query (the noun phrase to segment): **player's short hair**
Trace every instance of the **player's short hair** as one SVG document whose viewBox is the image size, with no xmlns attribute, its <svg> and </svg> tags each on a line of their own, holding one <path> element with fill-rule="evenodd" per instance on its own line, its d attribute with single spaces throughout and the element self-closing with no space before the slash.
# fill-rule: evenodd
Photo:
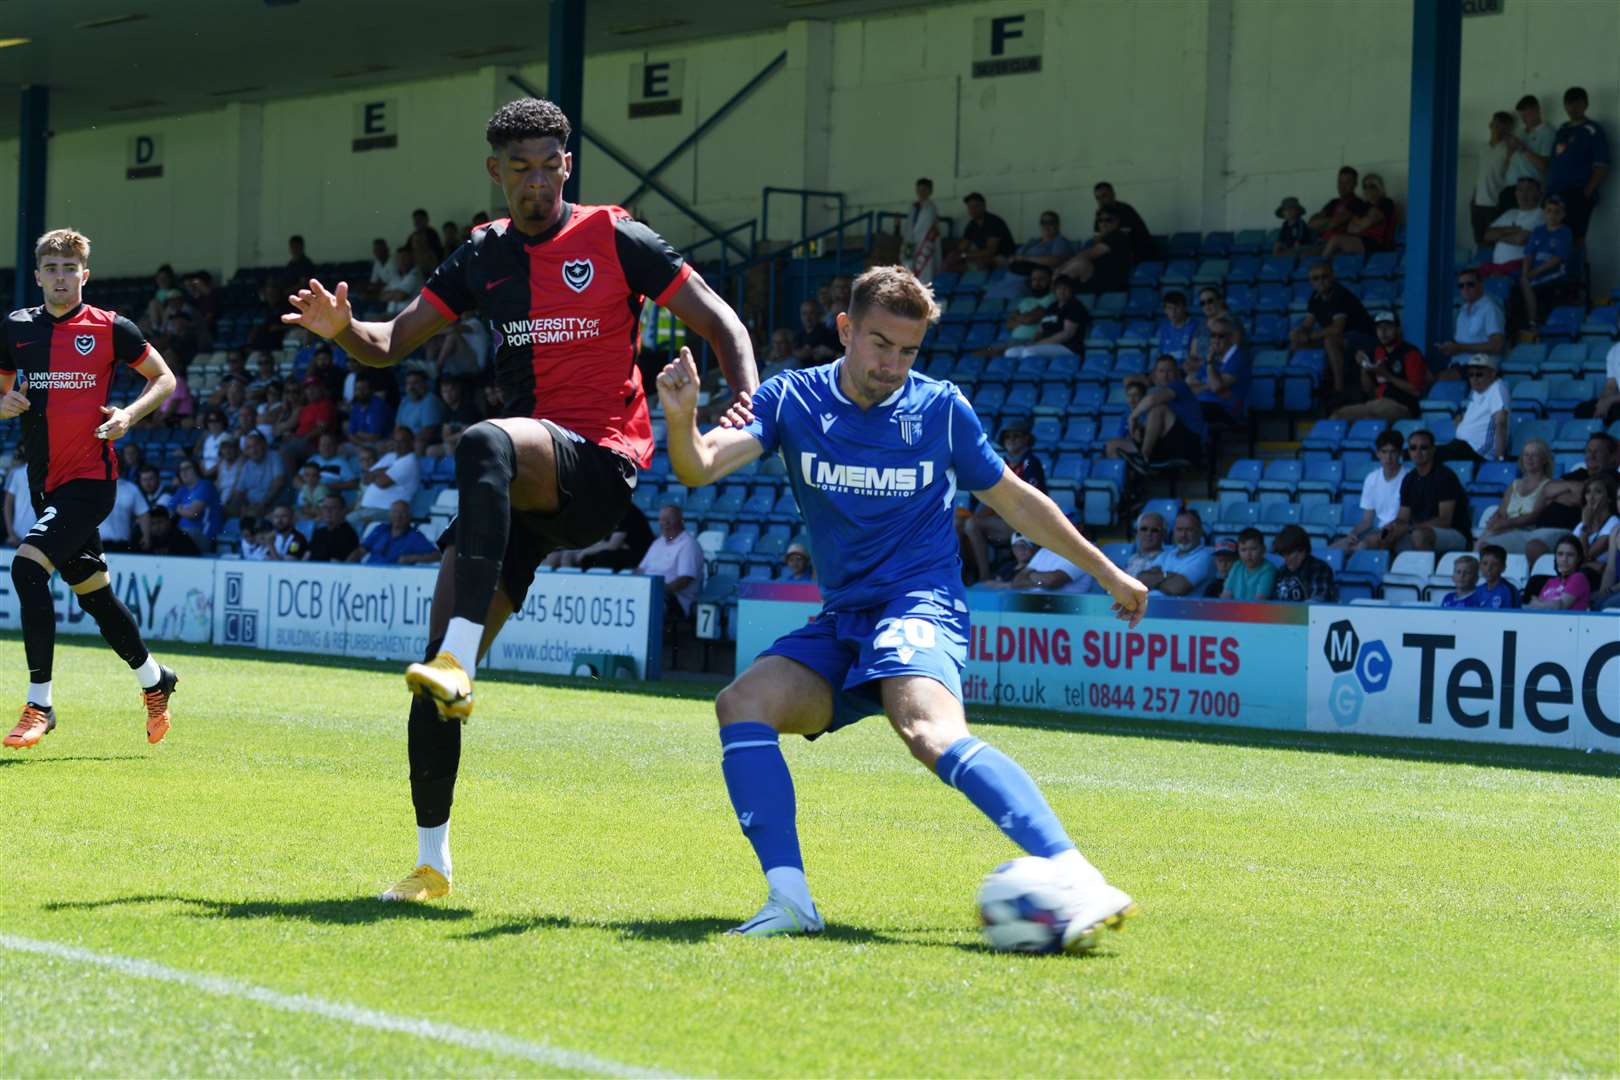
<svg viewBox="0 0 1620 1080">
<path fill-rule="evenodd" d="M 572 130 L 569 121 L 559 106 L 549 100 L 538 98 L 521 98 L 501 106 L 491 117 L 486 128 L 486 138 L 492 150 L 499 152 L 515 141 L 552 137 L 566 146 Z"/>
<path fill-rule="evenodd" d="M 1488 544 L 1480 548 L 1479 553 L 1479 557 L 1491 556 L 1496 558 L 1505 564 L 1507 560 L 1507 554 L 1505 548 L 1500 545 L 1494 544 Z"/>
<path fill-rule="evenodd" d="M 930 287 L 919 279 L 908 269 L 899 265 L 876 266 L 861 274 L 853 281 L 848 315 L 852 321 L 858 321 L 868 308 L 878 306 L 902 318 L 923 319 L 930 323 L 937 322 L 941 314 Z"/>
<path fill-rule="evenodd" d="M 87 236 L 71 228 L 61 228 L 46 232 L 37 241 L 35 247 L 36 262 L 48 255 L 72 258 L 76 259 L 82 266 L 87 266 L 91 248 L 91 242 Z"/>
</svg>

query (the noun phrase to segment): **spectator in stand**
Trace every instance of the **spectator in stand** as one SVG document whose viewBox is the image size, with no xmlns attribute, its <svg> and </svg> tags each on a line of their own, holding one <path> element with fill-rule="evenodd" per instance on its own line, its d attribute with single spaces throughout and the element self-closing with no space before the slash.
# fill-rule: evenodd
<svg viewBox="0 0 1620 1080">
<path fill-rule="evenodd" d="M 1380 419 L 1392 422 L 1419 416 L 1423 397 L 1433 381 L 1427 361 L 1416 347 L 1403 338 L 1398 316 L 1392 312 L 1382 311 L 1373 316 L 1378 344 L 1371 357 L 1363 350 L 1356 353 L 1362 392 L 1366 400 L 1359 404 L 1342 406 L 1333 412 L 1333 418 L 1341 420 Z"/>
<path fill-rule="evenodd" d="M 1129 434 L 1106 441 L 1105 452 L 1109 458 L 1123 458 L 1134 471 L 1145 473 L 1150 465 L 1175 460 L 1198 461 L 1203 458 L 1203 441 L 1208 428 L 1200 403 L 1188 385 L 1175 359 L 1167 355 L 1158 358 L 1150 372 L 1152 386 L 1125 418 Z"/>
<path fill-rule="evenodd" d="M 1616 344 L 1608 350 L 1605 363 L 1605 381 L 1596 399 L 1578 405 L 1574 411 L 1575 418 L 1597 419 L 1607 426 L 1620 421 L 1620 344 Z"/>
<path fill-rule="evenodd" d="M 1568 292 L 1572 269 L 1580 269 L 1573 261 L 1577 238 L 1566 223 L 1566 205 L 1563 197 L 1551 194 L 1543 201 L 1544 224 L 1535 228 L 1526 243 L 1520 273 L 1520 292 L 1526 315 L 1526 328 L 1532 335 L 1537 332 L 1542 307 L 1552 308 Z"/>
<path fill-rule="evenodd" d="M 1554 555 L 1554 573 L 1546 582 L 1537 596 L 1526 603 L 1525 608 L 1546 610 L 1589 611 L 1592 586 L 1582 567 L 1586 559 L 1583 543 L 1573 535 L 1566 535 L 1557 542 Z"/>
<path fill-rule="evenodd" d="M 317 274 L 314 262 L 305 254 L 305 242 L 303 236 L 295 234 L 289 237 L 288 242 L 289 259 L 286 265 L 287 279 L 293 285 L 301 287 Z"/>
<path fill-rule="evenodd" d="M 835 330 L 827 325 L 820 304 L 813 298 L 807 298 L 800 305 L 800 328 L 795 337 L 794 347 L 799 366 L 812 366 L 827 362 L 841 354 L 842 347 Z"/>
<path fill-rule="evenodd" d="M 1151 567 L 1145 570 L 1139 580 L 1150 589 L 1170 596 L 1199 596 L 1214 576 L 1214 550 L 1203 543 L 1203 528 L 1200 514 L 1187 508 L 1176 516 L 1174 531 L 1174 547 L 1163 549 Z"/>
<path fill-rule="evenodd" d="M 1477 588 L 1479 573 L 1479 560 L 1472 556 L 1465 555 L 1457 558 L 1453 564 L 1453 591 L 1446 593 L 1441 602 L 1442 608 L 1457 608 L 1470 609 L 1484 607 L 1484 594 Z"/>
<path fill-rule="evenodd" d="M 201 554 L 196 544 L 189 536 L 173 527 L 171 513 L 167 507 L 158 504 L 148 512 L 145 540 L 143 547 L 145 553 L 153 555 L 195 557 Z"/>
<path fill-rule="evenodd" d="M 222 507 L 229 504 L 237 491 L 240 482 L 242 466 L 244 462 L 240 440 L 233 435 L 224 440 L 220 445 L 220 457 L 218 465 L 213 476 L 209 477 L 213 482 Z"/>
<path fill-rule="evenodd" d="M 1009 261 L 1009 267 L 1014 274 L 1027 275 L 1034 266 L 1042 266 L 1051 270 L 1069 259 L 1074 251 L 1073 244 L 1061 235 L 1061 218 L 1055 210 L 1042 211 L 1038 220 L 1038 234 L 1020 246 Z"/>
<path fill-rule="evenodd" d="M 276 355 L 268 350 L 258 350 L 253 355 L 253 373 L 245 388 L 248 392 L 263 392 L 272 385 L 281 386 L 282 380 Z M 227 398 L 226 405 L 239 406 L 240 402 L 234 401 Z"/>
<path fill-rule="evenodd" d="M 486 418 L 477 398 L 469 392 L 467 382 L 459 377 L 443 376 L 439 383 L 439 394 L 444 412 L 444 421 L 460 423 L 465 428 Z"/>
<path fill-rule="evenodd" d="M 18 547 L 37 519 L 33 506 L 25 455 L 25 444 L 19 443 L 14 454 L 12 466 L 6 476 L 4 491 L 4 509 L 6 533 L 6 545 L 13 548 Z"/>
<path fill-rule="evenodd" d="M 183 294 L 177 283 L 175 272 L 169 264 L 162 264 L 154 274 L 154 294 L 139 322 L 140 328 L 148 338 L 156 337 L 166 319 L 166 306 L 171 299 L 180 298 Z"/>
<path fill-rule="evenodd" d="M 273 561 L 300 561 L 304 559 L 306 546 L 304 536 L 295 528 L 293 511 L 288 506 L 282 505 L 274 508 L 271 512 L 269 518 L 271 529 L 270 541 L 268 545 L 268 558 Z"/>
<path fill-rule="evenodd" d="M 143 547 L 148 534 L 150 515 L 153 509 L 160 506 L 167 507 L 171 494 L 162 484 L 160 473 L 155 466 L 148 464 L 142 466 L 136 475 L 137 492 L 136 513 L 137 524 L 141 532 Z"/>
<path fill-rule="evenodd" d="M 1381 175 L 1369 173 L 1362 180 L 1365 210 L 1351 218 L 1342 231 L 1328 237 L 1323 250 L 1323 258 L 1345 253 L 1363 253 L 1394 250 L 1395 242 L 1397 210 L 1394 201 L 1388 197 Z"/>
<path fill-rule="evenodd" d="M 1110 206 L 1098 212 L 1098 232 L 1085 246 L 1059 268 L 1059 273 L 1075 279 L 1079 292 L 1095 295 L 1126 290 L 1133 262 L 1130 236 L 1122 231 L 1121 216 Z"/>
<path fill-rule="evenodd" d="M 139 489 L 131 480 L 121 476 L 114 483 L 115 497 L 112 509 L 99 525 L 99 533 L 104 549 L 112 551 L 139 551 L 139 533 L 136 521 L 136 512 L 141 503 Z"/>
<path fill-rule="evenodd" d="M 219 307 L 219 297 L 211 273 L 202 269 L 185 277 L 183 284 L 187 297 L 187 302 L 194 315 L 202 349 L 211 348 L 216 330 Z"/>
<path fill-rule="evenodd" d="M 1140 580 L 1143 573 L 1150 567 L 1155 565 L 1164 549 L 1163 544 L 1166 531 L 1166 525 L 1161 515 L 1155 512 L 1145 512 L 1138 516 L 1136 526 L 1135 547 L 1127 558 L 1123 567 L 1129 575 Z"/>
<path fill-rule="evenodd" d="M 1251 376 L 1251 357 L 1238 343 L 1236 326 L 1231 318 L 1223 315 L 1207 319 L 1210 329 L 1209 344 L 1204 354 L 1208 359 L 1202 362 L 1192 356 L 1185 370 L 1188 387 L 1197 395 L 1202 413 L 1207 422 L 1214 424 L 1235 424 L 1241 422 L 1245 415 Z"/>
<path fill-rule="evenodd" d="M 932 201 L 933 181 L 925 177 L 916 180 L 914 188 L 915 198 L 901 231 L 903 261 L 922 282 L 930 284 L 940 267 L 941 241 L 938 212 Z"/>
<path fill-rule="evenodd" d="M 192 453 L 203 475 L 212 478 L 216 473 L 221 454 L 220 448 L 228 437 L 226 418 L 224 414 L 218 410 L 209 410 L 205 415 L 202 430 L 192 448 Z"/>
<path fill-rule="evenodd" d="M 1597 477 L 1587 480 L 1583 489 L 1584 498 L 1581 519 L 1572 533 L 1585 547 L 1585 566 L 1594 575 L 1601 575 L 1603 559 L 1612 544 L 1616 543 L 1616 530 L 1620 528 L 1620 517 L 1616 516 L 1615 484 L 1611 479 Z"/>
<path fill-rule="evenodd" d="M 639 572 L 664 578 L 666 603 L 678 604 L 683 616 L 689 616 L 702 584 L 704 569 L 703 554 L 694 537 L 685 530 L 682 512 L 678 506 L 668 505 L 661 508 L 659 516 L 660 535 L 651 542 L 639 565 Z"/>
<path fill-rule="evenodd" d="M 435 396 L 429 393 L 430 386 L 426 375 L 417 369 L 406 374 L 405 393 L 396 412 L 395 421 L 396 426 L 409 429 L 413 434 L 424 433 L 436 437 L 440 426 L 446 417 L 443 403 Z"/>
<path fill-rule="evenodd" d="M 165 503 L 170 509 L 176 527 L 191 538 L 201 552 L 210 551 L 222 525 L 221 507 L 217 490 L 211 481 L 201 475 L 196 465 L 188 460 L 182 460 L 178 469 L 178 484 Z"/>
<path fill-rule="evenodd" d="M 985 198 L 981 193 L 972 192 L 963 199 L 969 221 L 963 231 L 958 247 L 946 258 L 946 268 L 954 271 L 973 270 L 989 271 L 999 264 L 1003 264 L 1015 248 L 1015 241 L 1004 219 L 988 211 Z"/>
<path fill-rule="evenodd" d="M 1103 231 L 1103 218 L 1107 213 L 1115 218 L 1118 228 L 1123 234 L 1129 263 L 1155 259 L 1158 253 L 1157 245 L 1139 212 L 1130 204 L 1118 200 L 1111 182 L 1103 181 L 1094 184 L 1094 197 L 1097 207 L 1094 217 L 1094 232 L 1100 235 Z"/>
<path fill-rule="evenodd" d="M 401 498 L 393 502 L 387 509 L 387 521 L 375 524 L 367 533 L 360 547 L 349 554 L 347 562 L 363 562 L 368 565 L 405 565 L 438 563 L 442 553 L 412 523 L 409 503 Z"/>
<path fill-rule="evenodd" d="M 393 412 L 381 395 L 374 392 L 372 376 L 360 373 L 355 379 L 353 399 L 350 406 L 348 421 L 344 426 L 344 434 L 349 442 L 357 446 L 378 446 L 386 440 L 393 429 Z"/>
<path fill-rule="evenodd" d="M 303 389 L 304 401 L 291 421 L 290 431 L 280 437 L 278 444 L 288 473 L 295 471 L 300 463 L 315 450 L 322 435 L 336 432 L 340 426 L 335 403 L 330 398 L 326 384 L 318 379 L 307 382 Z"/>
<path fill-rule="evenodd" d="M 140 447 L 132 443 L 126 443 L 119 448 L 120 471 L 126 477 L 137 477 L 140 468 L 145 462 L 144 453 Z M 17 451 L 17 460 L 21 460 L 24 445 L 19 444 Z"/>
<path fill-rule="evenodd" d="M 1013 580 L 1022 572 L 1026 570 L 1036 550 L 1036 545 L 1023 535 L 1014 533 L 1010 540 L 1008 557 L 998 561 L 994 569 L 994 580 L 977 582 L 980 587 L 997 589 L 1004 588 L 1011 588 Z"/>
<path fill-rule="evenodd" d="M 1517 141 L 1513 138 L 1514 116 L 1507 111 L 1496 111 L 1488 123 L 1488 142 L 1480 153 L 1470 207 L 1470 218 L 1475 247 L 1487 242 L 1486 229 L 1499 213 L 1499 203 Z"/>
<path fill-rule="evenodd" d="M 758 361 L 761 381 L 780 373 L 792 370 L 798 367 L 798 359 L 795 353 L 795 332 L 787 327 L 778 327 L 771 333 L 768 351 L 759 356 Z M 770 374 L 764 374 L 768 370 Z"/>
<path fill-rule="evenodd" d="M 1425 429 L 1416 429 L 1408 435 L 1407 448 L 1414 467 L 1402 478 L 1401 504 L 1395 520 L 1381 530 L 1380 547 L 1398 552 L 1409 550 L 1445 552 L 1466 550 L 1470 545 L 1471 523 L 1468 496 L 1455 471 L 1437 462 L 1433 434 Z"/>
<path fill-rule="evenodd" d="M 1275 212 L 1275 216 L 1283 221 L 1273 248 L 1273 255 L 1294 255 L 1311 253 L 1315 246 L 1315 237 L 1304 217 L 1304 207 L 1296 196 L 1288 196 L 1282 200 Z"/>
<path fill-rule="evenodd" d="M 483 386 L 483 404 L 486 414 L 492 417 L 503 416 L 505 408 L 504 400 L 501 389 L 497 383 L 491 381 Z"/>
<path fill-rule="evenodd" d="M 1544 187 L 1550 159 L 1554 148 L 1555 134 L 1551 125 L 1544 123 L 1539 99 L 1532 95 L 1524 95 L 1515 106 L 1524 129 L 1519 137 L 1510 137 L 1514 152 L 1510 160 L 1499 205 L 1502 210 L 1511 209 L 1515 201 L 1514 189 L 1521 180 L 1529 179 L 1535 182 L 1538 193 L 1535 205 L 1539 205 L 1539 191 Z"/>
<path fill-rule="evenodd" d="M 1245 345 L 1246 332 L 1241 319 L 1231 310 L 1219 286 L 1206 285 L 1200 287 L 1198 295 L 1200 329 L 1194 340 L 1191 355 L 1202 362 L 1210 356 L 1210 333 L 1216 319 L 1223 318 L 1230 323 L 1232 334 L 1227 347 Z"/>
<path fill-rule="evenodd" d="M 1499 547 L 1506 552 L 1523 553 L 1534 534 L 1534 527 L 1546 503 L 1545 492 L 1552 482 L 1553 455 L 1547 443 L 1540 439 L 1531 439 L 1524 444 L 1519 459 L 1520 474 L 1504 491 L 1497 509 L 1487 521 L 1483 530 L 1476 538 L 1476 548 L 1482 551 L 1487 544 Z"/>
<path fill-rule="evenodd" d="M 810 554 L 806 546 L 802 542 L 794 541 L 787 548 L 784 557 L 784 565 L 779 580 L 791 582 L 814 582 L 815 576 Z"/>
<path fill-rule="evenodd" d="M 852 279 L 848 276 L 841 275 L 833 277 L 828 285 L 828 297 L 824 309 L 824 325 L 837 336 L 837 316 L 847 312 L 851 299 Z M 842 353 L 841 341 L 837 347 L 837 352 Z"/>
<path fill-rule="evenodd" d="M 1052 303 L 1043 314 L 1034 339 L 1026 344 L 1012 346 L 1006 349 L 1006 355 L 1015 359 L 1031 356 L 1083 355 L 1084 343 L 1091 321 L 1090 313 L 1083 302 L 1076 296 L 1074 281 L 1065 275 L 1059 275 L 1052 282 Z"/>
<path fill-rule="evenodd" d="M 378 298 L 385 303 L 386 314 L 390 317 L 399 313 L 420 291 L 424 278 L 418 267 L 411 247 L 407 245 L 397 250 L 394 260 L 393 274 L 385 281 Z"/>
<path fill-rule="evenodd" d="M 444 374 L 474 375 L 482 371 L 488 364 L 490 341 L 488 331 L 475 312 L 469 311 L 430 340 L 424 351 L 426 362 Z"/>
<path fill-rule="evenodd" d="M 372 241 L 372 263 L 368 280 L 364 286 L 355 290 L 366 297 L 377 298 L 393 274 L 393 253 L 386 239 L 379 237 Z"/>
<path fill-rule="evenodd" d="M 1507 351 L 1507 342 L 1503 312 L 1493 299 L 1484 294 L 1481 274 L 1473 267 L 1458 271 L 1457 279 L 1462 301 L 1456 315 L 1453 340 L 1438 342 L 1435 351 L 1451 359 L 1449 365 L 1436 374 L 1437 381 L 1464 378 L 1466 364 L 1478 353 L 1501 357 Z"/>
<path fill-rule="evenodd" d="M 1333 237 L 1345 231 L 1353 219 L 1365 214 L 1369 207 L 1355 194 L 1359 175 L 1355 168 L 1345 165 L 1337 173 L 1337 195 L 1326 203 L 1319 212 L 1308 219 L 1307 223 L 1312 232 L 1326 242 L 1331 242 Z"/>
<path fill-rule="evenodd" d="M 1478 553 L 1480 573 L 1482 580 L 1479 590 L 1481 597 L 1478 607 L 1502 610 L 1516 609 L 1521 606 L 1519 590 L 1510 582 L 1503 579 L 1508 554 L 1500 546 L 1492 544 L 1483 546 Z"/>
<path fill-rule="evenodd" d="M 340 348 L 336 352 L 328 342 L 320 341 L 307 349 L 301 349 L 294 359 L 294 375 L 306 382 L 318 381 L 323 384 L 328 398 L 335 400 L 341 396 L 349 357 Z"/>
<path fill-rule="evenodd" d="M 1355 294 L 1336 281 L 1331 263 L 1322 260 L 1309 267 L 1308 276 L 1313 290 L 1308 302 L 1308 312 L 1304 319 L 1290 331 L 1290 344 L 1293 351 L 1318 345 L 1325 351 L 1334 399 L 1341 404 L 1346 396 L 1345 358 L 1359 351 L 1372 352 L 1377 346 L 1375 328 L 1371 317 Z"/>
<path fill-rule="evenodd" d="M 1012 533 L 1011 527 L 986 504 L 973 499 L 967 516 L 957 518 L 962 539 L 968 549 L 978 581 L 988 581 L 992 578 L 989 550 L 991 544 L 1006 545 Z M 1043 462 L 1034 454 L 1035 440 L 1029 419 L 1022 417 L 1011 417 L 1004 421 L 997 440 L 1002 449 L 1008 472 L 1044 493 L 1047 487 Z"/>
<path fill-rule="evenodd" d="M 1570 532 L 1580 522 L 1586 481 L 1595 477 L 1616 481 L 1616 439 L 1603 431 L 1592 433 L 1585 445 L 1583 466 L 1568 472 L 1547 486 L 1545 504 L 1537 522 L 1537 554 L 1547 551 L 1563 534 Z"/>
<path fill-rule="evenodd" d="M 1229 539 L 1223 539 L 1214 546 L 1214 575 L 1198 596 L 1207 599 L 1219 599 L 1226 590 L 1226 581 L 1238 559 L 1236 541 Z"/>
<path fill-rule="evenodd" d="M 454 459 L 457 446 L 462 436 L 469 426 L 461 421 L 451 420 L 441 426 L 439 442 L 429 446 L 424 455 L 431 458 L 447 457 Z"/>
<path fill-rule="evenodd" d="M 174 370 L 181 375 L 186 375 L 194 358 L 204 347 L 204 336 L 189 306 L 177 299 L 169 302 L 166 319 L 157 340 L 166 358 L 174 356 Z"/>
<path fill-rule="evenodd" d="M 242 445 L 244 458 L 231 499 L 224 507 L 229 516 L 249 516 L 257 518 L 266 515 L 285 487 L 285 469 L 279 456 L 268 453 L 268 443 L 263 434 L 256 431 L 245 438 Z"/>
<path fill-rule="evenodd" d="M 1197 321 L 1190 317 L 1186 294 L 1178 290 L 1170 290 L 1164 294 L 1162 304 L 1163 317 L 1159 320 L 1156 330 L 1156 350 L 1158 355 L 1170 355 L 1180 362 L 1188 357 L 1199 328 Z"/>
<path fill-rule="evenodd" d="M 1024 566 L 1013 575 L 1006 587 L 1016 590 L 1037 590 L 1079 593 L 1090 591 L 1093 581 L 1090 575 L 1049 548 L 1039 548 L 1032 553 Z M 1020 534 L 1014 537 L 1014 541 L 1033 546 L 1029 540 Z"/>
<path fill-rule="evenodd" d="M 1609 149 L 1605 132 L 1601 126 L 1587 118 L 1588 96 L 1583 88 L 1576 86 L 1566 90 L 1563 102 L 1568 121 L 1556 132 L 1551 160 L 1548 167 L 1546 189 L 1550 196 L 1560 196 L 1567 210 L 1568 224 L 1576 241 L 1584 241 L 1591 213 L 1598 201 L 1598 189 L 1610 170 Z"/>
<path fill-rule="evenodd" d="M 1250 527 L 1240 531 L 1237 544 L 1238 563 L 1229 570 L 1220 596 L 1225 599 L 1250 601 L 1273 599 L 1278 568 L 1265 557 L 1264 535 L 1256 528 Z"/>
<path fill-rule="evenodd" d="M 1515 205 L 1494 218 L 1483 234 L 1483 241 L 1494 245 L 1490 262 L 1480 265 L 1476 270 L 1481 277 L 1506 276 L 1521 278 L 1526 244 L 1535 229 L 1545 224 L 1545 216 L 1540 204 L 1540 185 L 1534 177 L 1522 177 L 1516 183 L 1513 190 Z"/>
<path fill-rule="evenodd" d="M 1599 588 L 1594 594 L 1590 602 L 1590 610 L 1611 610 L 1620 609 L 1620 544 L 1611 544 L 1601 577 Z"/>
<path fill-rule="evenodd" d="M 346 520 L 347 508 L 341 496 L 329 492 L 322 500 L 320 512 L 320 524 L 315 528 L 303 555 L 305 561 L 328 562 L 346 562 L 360 546 L 359 538 L 353 527 Z"/>
<path fill-rule="evenodd" d="M 1338 598 L 1338 591 L 1331 566 L 1311 553 L 1310 537 L 1301 526 L 1292 524 L 1284 527 L 1273 544 L 1273 552 L 1283 557 L 1283 566 L 1277 573 L 1274 584 L 1274 598 L 1280 601 L 1335 603 Z"/>
<path fill-rule="evenodd" d="M 299 521 L 314 521 L 320 518 L 322 505 L 329 492 L 325 484 L 321 481 L 320 465 L 311 457 L 298 468 L 293 501 L 293 509 Z"/>
<path fill-rule="evenodd" d="M 461 243 L 463 238 L 459 224 L 453 220 L 443 222 L 440 227 L 441 247 L 445 253 L 453 252 Z"/>
<path fill-rule="evenodd" d="M 414 451 L 414 435 L 408 428 L 398 427 L 394 432 L 391 447 L 368 468 L 363 455 L 361 478 L 365 484 L 352 520 L 368 524 L 388 516 L 394 502 L 404 500 L 408 510 L 420 487 L 419 463 Z"/>
<path fill-rule="evenodd" d="M 1471 390 L 1464 409 L 1456 418 L 1455 439 L 1437 451 L 1437 461 L 1464 460 L 1479 463 L 1504 460 L 1509 445 L 1510 417 L 1510 395 L 1506 385 L 1498 377 L 1498 357 L 1482 353 L 1471 358 L 1466 371 Z"/>
<path fill-rule="evenodd" d="M 443 261 L 446 250 L 439 232 L 432 227 L 430 215 L 424 208 L 418 208 L 412 212 L 412 230 L 405 243 L 406 247 L 418 246 L 430 257 L 435 265 Z"/>
<path fill-rule="evenodd" d="M 334 432 L 327 432 L 319 438 L 316 453 L 307 458 L 305 464 L 313 464 L 318 468 L 322 485 L 331 493 L 344 497 L 344 493 L 358 490 L 358 472 L 353 457 L 343 454 L 338 437 Z"/>
<path fill-rule="evenodd" d="M 1041 334 L 1041 327 L 1049 310 L 1057 303 L 1052 284 L 1053 276 L 1050 270 L 1044 267 L 1036 267 L 1029 276 L 1028 295 L 1018 301 L 1015 308 L 1004 320 L 1005 333 L 1002 339 L 978 351 L 976 355 L 986 356 L 1003 354 L 1013 348 L 1036 344 Z"/>
<path fill-rule="evenodd" d="M 271 548 L 273 541 L 273 530 L 268 518 L 258 519 L 244 515 L 240 523 L 239 555 L 243 561 L 269 561 L 271 557 Z"/>
<path fill-rule="evenodd" d="M 1407 471 L 1402 454 L 1402 437 L 1398 431 L 1387 429 L 1378 435 L 1375 444 L 1379 468 L 1371 471 L 1364 477 L 1359 506 L 1364 513 L 1348 533 L 1335 540 L 1330 546 L 1347 551 L 1381 549 L 1387 546 L 1387 528 L 1399 515 L 1403 485 Z"/>
</svg>

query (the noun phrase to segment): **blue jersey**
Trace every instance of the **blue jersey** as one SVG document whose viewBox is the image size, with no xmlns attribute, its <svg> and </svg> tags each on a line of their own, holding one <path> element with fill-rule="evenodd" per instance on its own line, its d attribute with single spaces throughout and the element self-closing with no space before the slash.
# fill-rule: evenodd
<svg viewBox="0 0 1620 1080">
<path fill-rule="evenodd" d="M 766 381 L 753 397 L 754 422 L 745 429 L 761 442 L 766 452 L 781 451 L 792 487 L 809 529 L 813 558 L 826 607 L 831 610 L 854 610 L 880 606 L 914 589 L 961 588 L 959 545 L 954 526 L 954 502 L 958 490 L 985 490 L 1000 480 L 1005 465 L 990 444 L 975 413 L 955 385 L 913 372 L 891 397 L 863 411 L 838 388 L 842 359 L 829 364 L 780 374 Z"/>
</svg>

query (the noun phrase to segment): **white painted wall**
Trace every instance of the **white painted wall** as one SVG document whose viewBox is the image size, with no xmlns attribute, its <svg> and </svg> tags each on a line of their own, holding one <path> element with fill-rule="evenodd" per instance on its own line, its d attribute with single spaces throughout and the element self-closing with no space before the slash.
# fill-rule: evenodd
<svg viewBox="0 0 1620 1080">
<path fill-rule="evenodd" d="M 594 56 L 586 62 L 586 124 L 645 167 L 661 157 L 778 53 L 787 49 L 789 63 L 660 177 L 705 215 L 726 227 L 756 216 L 764 185 L 828 187 L 846 192 L 852 210 L 904 208 L 915 175 L 932 175 L 943 212 L 961 216 L 960 195 L 980 189 L 1020 235 L 1031 233 L 1042 209 L 1058 209 L 1072 234 L 1090 227 L 1092 182 L 1109 178 L 1157 231 L 1271 226 L 1277 200 L 1292 193 L 1312 205 L 1327 199 L 1342 162 L 1382 173 L 1398 202 L 1405 201 L 1411 0 L 988 0 L 878 17 L 795 23 L 780 31 Z M 362 258 L 373 235 L 402 239 L 413 206 L 464 219 L 499 197 L 482 173 L 482 123 L 494 106 L 518 94 L 492 66 L 445 79 L 267 103 L 259 111 L 260 193 L 238 196 L 225 162 L 243 160 L 244 127 L 222 111 L 59 134 L 52 146 L 49 219 L 90 229 L 101 274 L 145 273 L 159 260 L 224 268 L 227 246 L 247 262 L 281 262 L 288 233 L 303 232 L 315 259 Z M 1466 203 L 1486 118 L 1528 90 L 1540 94 L 1553 121 L 1566 84 L 1582 83 L 1620 150 L 1620 4 L 1610 0 L 1510 0 L 1505 15 L 1465 20 L 1458 227 L 1466 226 Z M 973 19 L 1039 10 L 1045 18 L 1044 68 L 1037 74 L 970 79 Z M 677 116 L 628 120 L 629 66 L 640 59 L 685 60 L 684 110 Z M 377 97 L 398 100 L 401 140 L 396 150 L 352 154 L 353 105 Z M 1594 223 L 1591 247 L 1604 289 L 1620 275 L 1620 179 L 1614 179 Z M 162 133 L 166 142 L 166 176 L 160 181 L 123 180 L 124 140 L 135 131 Z M 587 144 L 582 162 L 586 200 L 618 202 L 637 184 L 632 176 Z M 649 193 L 636 207 L 677 244 L 699 234 L 661 198 Z M 15 205 L 16 145 L 0 142 L 0 206 Z M 9 261 L 14 223 L 9 213 L 0 227 L 0 261 Z M 792 202 L 773 206 L 776 222 L 797 222 Z M 543 91 L 545 68 L 528 67 L 520 74 Z"/>
</svg>

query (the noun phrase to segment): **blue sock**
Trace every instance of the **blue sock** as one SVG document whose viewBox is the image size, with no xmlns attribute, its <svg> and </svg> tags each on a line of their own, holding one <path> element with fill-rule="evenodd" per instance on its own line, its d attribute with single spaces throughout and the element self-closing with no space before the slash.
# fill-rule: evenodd
<svg viewBox="0 0 1620 1080">
<path fill-rule="evenodd" d="M 1032 856 L 1052 857 L 1075 847 L 1034 782 L 1024 769 L 998 750 L 974 736 L 956 741 L 937 761 L 935 771 L 942 781 L 960 791 L 1016 844 Z"/>
<path fill-rule="evenodd" d="M 783 866 L 804 869 L 796 829 L 795 795 L 791 777 L 779 747 L 777 731 L 762 722 L 746 722 L 727 725 L 719 730 L 723 751 L 722 770 L 740 825 L 766 872 Z"/>
</svg>

